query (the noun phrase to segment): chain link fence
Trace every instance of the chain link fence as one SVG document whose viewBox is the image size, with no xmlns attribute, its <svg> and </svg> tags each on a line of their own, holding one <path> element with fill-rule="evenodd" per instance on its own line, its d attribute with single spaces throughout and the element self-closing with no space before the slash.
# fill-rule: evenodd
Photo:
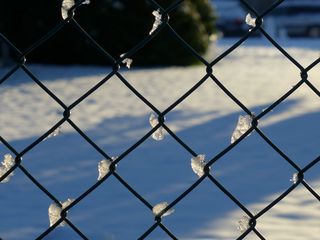
<svg viewBox="0 0 320 240">
<path fill-rule="evenodd" d="M 266 239 L 256 227 L 259 223 L 259 219 L 297 187 L 302 185 L 319 202 L 320 196 L 303 178 L 320 160 L 320 156 L 304 166 L 300 166 L 291 159 L 259 129 L 259 120 L 269 113 L 303 85 L 307 86 L 320 98 L 320 92 L 308 79 L 308 72 L 320 63 L 320 57 L 308 66 L 304 67 L 283 48 L 279 45 L 275 39 L 266 32 L 263 26 L 263 18 L 284 1 L 277 1 L 270 7 L 260 14 L 244 0 L 240 2 L 255 16 L 247 21 L 252 28 L 233 45 L 209 63 L 201 56 L 186 42 L 180 36 L 170 25 L 169 16 L 184 2 L 183 0 L 173 1 L 171 5 L 165 9 L 153 0 L 148 1 L 154 8 L 155 23 L 149 35 L 126 53 L 119 58 L 113 57 L 94 40 L 81 26 L 75 19 L 74 15 L 80 6 L 90 1 L 79 1 L 70 5 L 70 1 L 64 1 L 65 11 L 61 22 L 23 52 L 16 48 L 4 35 L 0 34 L 0 40 L 9 46 L 9 50 L 17 55 L 19 60 L 0 80 L 1 85 L 18 70 L 24 71 L 38 86 L 64 109 L 61 119 L 38 139 L 21 151 L 16 150 L 4 137 L 0 136 L 1 143 L 14 154 L 14 161 L 10 163 L 10 157 L 7 155 L 8 161 L 0 178 L 4 182 L 15 171 L 20 170 L 38 188 L 55 203 L 51 207 L 53 219 L 50 226 L 44 232 L 40 233 L 36 239 L 43 239 L 60 224 L 66 224 L 83 239 L 89 239 L 86 235 L 84 230 L 78 228 L 68 217 L 68 213 L 85 198 L 107 181 L 112 176 L 149 209 L 155 216 L 155 222 L 150 221 L 149 229 L 141 229 L 141 235 L 132 239 L 145 239 L 156 229 L 160 228 L 170 239 L 178 239 L 173 230 L 162 222 L 162 217 L 171 213 L 171 209 L 193 191 L 207 178 L 212 183 L 212 187 L 218 188 L 244 212 L 245 216 L 240 223 L 242 234 L 236 239 L 244 239 L 249 233 L 253 233 L 260 239 Z M 214 75 L 214 66 L 236 49 L 257 31 L 286 57 L 300 72 L 300 80 L 293 87 L 277 100 L 270 105 L 262 112 L 256 115 L 229 91 L 219 79 Z M 152 120 L 153 128 L 148 133 L 117 157 L 113 159 L 88 136 L 70 119 L 70 111 L 75 108 L 84 100 L 98 89 L 114 76 L 116 77 L 151 110 L 156 114 Z M 70 105 L 67 105 L 39 79 L 35 75 L 26 65 L 28 55 L 36 50 L 61 30 L 65 25 L 70 25 L 84 36 L 90 42 L 91 46 L 97 50 L 113 63 L 112 71 L 102 80 Z M 203 64 L 206 69 L 206 74 L 191 88 L 182 96 L 163 111 L 159 110 L 136 89 L 131 85 L 119 71 L 120 65 L 124 63 L 130 66 L 130 59 L 159 33 L 165 28 L 170 31 L 180 44 Z M 225 187 L 220 183 L 210 171 L 213 166 L 226 154 L 242 141 L 254 130 L 285 162 L 296 170 L 292 184 L 272 202 L 259 212 L 253 213 Z M 74 130 L 100 154 L 107 160 L 100 163 L 100 175 L 98 181 L 74 200 L 63 203 L 38 181 L 23 164 L 22 157 L 48 137 L 55 134 L 63 123 L 68 123 Z M 232 143 L 218 154 L 210 158 L 207 162 L 168 127 L 165 121 L 165 116 L 207 81 L 212 81 L 238 106 L 247 114 L 240 123 L 245 125 L 244 129 L 236 130 Z M 153 206 L 117 172 L 117 166 L 134 150 L 143 144 L 149 137 L 154 136 L 160 138 L 164 130 L 170 135 L 189 153 L 193 156 L 193 169 L 200 177 L 172 202 Z"/>
</svg>

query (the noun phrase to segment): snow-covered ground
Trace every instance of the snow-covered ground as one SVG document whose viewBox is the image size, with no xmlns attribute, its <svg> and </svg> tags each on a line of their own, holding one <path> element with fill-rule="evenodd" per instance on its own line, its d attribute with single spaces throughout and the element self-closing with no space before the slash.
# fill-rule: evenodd
<svg viewBox="0 0 320 240">
<path fill-rule="evenodd" d="M 260 39 L 253 39 L 232 53 L 215 66 L 213 73 L 239 100 L 257 114 L 274 102 L 300 80 L 299 70 L 276 50 Z M 142 137 L 150 130 L 149 117 L 152 110 L 142 103 L 118 78 L 114 77 L 72 110 L 71 119 L 90 137 L 111 156 L 118 156 Z M 253 133 L 211 167 L 212 174 L 252 212 L 258 212 L 292 184 L 290 179 L 296 171 L 267 145 L 257 134 Z M 64 124 L 59 135 L 46 140 L 23 156 L 23 164 L 28 171 L 61 201 L 77 197 L 97 181 L 98 173 L 98 164 L 102 157 L 68 125 Z M 197 91 L 166 115 L 166 124 L 197 153 L 206 155 L 206 159 L 210 159 L 230 144 L 230 138 L 238 118 L 244 112 L 209 79 Z M 167 134 L 163 141 L 156 141 L 151 138 L 131 153 L 118 164 L 117 172 L 152 205 L 165 201 L 172 201 L 197 179 L 190 166 L 191 155 L 187 152 Z M 111 176 L 107 181 L 70 211 L 68 217 L 91 239 L 136 239 L 154 223 L 152 212 Z M 12 146 L 21 151 L 62 118 L 63 109 L 20 70 L 0 86 L 0 133 Z M 305 85 L 258 122 L 261 130 L 301 167 L 307 164 L 319 156 L 320 122 L 320 98 Z M 175 212 L 163 219 L 164 224 L 180 239 L 234 239 L 241 234 L 236 228 L 244 213 L 215 186 L 206 179 L 201 185 L 174 207 Z M 9 182 L 0 185 L 0 237 L 5 240 L 15 240 L 34 239 L 49 226 L 48 208 L 52 201 L 31 183 L 19 169 Z M 258 220 L 257 229 L 268 239 L 314 240 L 320 237 L 320 202 L 300 185 L 291 194 Z M 121 75 L 162 112 L 195 84 L 207 73 L 204 66 L 135 69 L 134 62 L 131 70 L 121 69 Z M 72 103 L 110 72 L 110 68 L 74 66 L 70 67 L 32 65 L 28 68 L 53 92 L 68 105 Z M 307 66 L 319 57 L 320 41 L 304 40 L 283 42 L 285 47 L 303 66 Z M 306 174 L 305 179 L 320 194 L 320 165 L 318 164 Z M 80 239 L 67 227 L 55 229 L 46 239 Z M 309 71 L 309 81 L 320 89 L 320 65 Z M 237 40 L 231 39 L 220 41 L 213 55 L 222 51 Z M 168 237 L 158 228 L 148 239 L 168 239 Z M 0 156 L 10 152 L 4 146 L 0 145 Z M 251 234 L 245 239 L 259 239 Z M 7 69 L 0 69 L 1 77 Z"/>
</svg>

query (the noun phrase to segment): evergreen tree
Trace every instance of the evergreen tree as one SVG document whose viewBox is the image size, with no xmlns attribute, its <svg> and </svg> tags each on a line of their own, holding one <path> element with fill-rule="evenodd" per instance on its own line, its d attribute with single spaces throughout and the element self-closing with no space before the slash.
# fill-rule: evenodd
<svg viewBox="0 0 320 240">
<path fill-rule="evenodd" d="M 90 4 L 79 7 L 76 12 L 75 19 L 103 48 L 115 58 L 128 51 L 147 36 L 152 27 L 154 20 L 152 13 L 157 7 L 145 0 L 91 0 Z M 34 0 L 30 1 L 4 1 L 0 9 L 0 32 L 6 36 L 22 51 L 26 49 L 49 31 L 62 20 L 60 11 L 61 5 L 61 0 Z M 111 64 L 111 62 L 91 46 L 89 42 L 76 29 L 71 22 L 44 44 L 27 56 L 28 61 L 46 63 L 71 64 Z M 215 17 L 211 5 L 208 0 L 186 0 L 170 13 L 169 23 L 183 39 L 202 55 L 208 48 L 210 35 L 215 32 Z M 133 56 L 135 65 L 184 65 L 191 64 L 197 61 L 187 50 L 183 48 L 167 27 Z M 158 0 L 158 2 L 164 9 L 175 1 L 171 0 Z"/>
</svg>

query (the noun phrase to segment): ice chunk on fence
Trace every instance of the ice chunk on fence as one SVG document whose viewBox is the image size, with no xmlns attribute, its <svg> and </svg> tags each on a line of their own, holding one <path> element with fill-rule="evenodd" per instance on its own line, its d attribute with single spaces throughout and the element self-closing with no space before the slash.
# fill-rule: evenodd
<svg viewBox="0 0 320 240">
<path fill-rule="evenodd" d="M 158 216 L 161 212 L 164 209 L 170 205 L 166 202 L 162 202 L 158 204 L 153 207 L 152 211 L 155 216 Z M 163 212 L 163 215 L 160 216 L 162 217 L 171 215 L 174 211 L 174 209 L 168 209 L 164 214 Z"/>
<path fill-rule="evenodd" d="M 53 225 L 60 219 L 61 207 L 60 207 L 54 203 L 50 205 L 48 211 L 50 227 Z"/>
<path fill-rule="evenodd" d="M 125 58 L 122 62 L 125 64 L 128 69 L 130 69 L 131 65 L 133 61 L 133 60 L 129 58 Z"/>
<path fill-rule="evenodd" d="M 2 164 L 5 168 L 9 169 L 13 167 L 15 163 L 15 161 L 11 154 L 6 154 L 5 153 L 4 158 L 2 162 Z"/>
<path fill-rule="evenodd" d="M 197 157 L 192 157 L 191 160 L 191 167 L 195 174 L 196 174 L 200 177 L 202 177 L 203 176 L 205 172 L 204 173 L 204 168 L 206 164 L 205 159 L 205 155 L 200 154 L 200 155 L 195 156 Z"/>
<path fill-rule="evenodd" d="M 126 58 L 122 60 L 122 63 L 125 64 L 128 69 L 130 69 L 131 65 L 133 61 L 131 58 Z M 121 54 L 120 57 L 122 57 L 126 54 Z"/>
<path fill-rule="evenodd" d="M 249 229 L 250 227 L 250 218 L 247 216 L 242 216 L 242 218 L 238 221 L 238 225 L 237 229 L 242 233 L 243 233 Z"/>
<path fill-rule="evenodd" d="M 163 140 L 164 138 L 164 130 L 162 126 L 161 126 L 152 134 L 152 138 L 158 141 Z M 152 113 L 149 118 L 149 122 L 152 128 L 153 128 L 159 124 L 158 118 Z"/>
<path fill-rule="evenodd" d="M 110 160 L 106 159 L 105 159 L 101 161 L 100 161 L 98 165 L 98 169 L 99 175 L 97 180 L 99 181 L 100 180 L 109 173 L 109 169 L 112 162 Z"/>
<path fill-rule="evenodd" d="M 252 27 L 256 27 L 256 18 L 252 17 L 250 13 L 249 12 L 246 16 L 245 20 L 246 24 Z"/>
<path fill-rule="evenodd" d="M 231 139 L 231 143 L 233 143 L 238 139 L 247 131 L 250 129 L 252 121 L 252 117 L 250 115 L 242 116 L 240 115 L 238 119 L 238 121 L 235 129 L 232 134 Z"/>
<path fill-rule="evenodd" d="M 62 126 L 61 125 L 58 127 L 43 140 L 46 140 L 50 138 L 55 137 L 62 133 L 61 128 L 62 130 Z"/>
<path fill-rule="evenodd" d="M 6 174 L 9 169 L 3 168 L 5 167 L 0 167 L 0 177 L 1 177 L 5 174 Z M 5 183 L 9 182 L 10 178 L 10 177 L 14 175 L 12 171 L 8 176 L 1 181 L 1 183 Z"/>
<path fill-rule="evenodd" d="M 112 162 L 113 161 L 117 159 L 117 157 L 112 157 L 110 161 L 110 159 L 105 159 L 100 161 L 98 165 L 98 169 L 99 175 L 97 180 L 99 181 L 100 180 L 109 173 L 110 169 L 110 166 Z"/>
<path fill-rule="evenodd" d="M 3 165 L 1 166 L 0 167 L 0 177 L 7 173 L 14 165 L 15 163 L 15 161 L 11 154 L 6 154 L 5 153 L 4 158 L 1 164 Z M 6 178 L 1 181 L 1 183 L 5 183 L 9 182 L 10 179 L 14 174 L 12 171 Z"/>
<path fill-rule="evenodd" d="M 61 211 L 70 205 L 74 200 L 75 199 L 67 199 L 65 202 L 61 203 L 62 207 L 58 206 L 56 203 L 52 203 L 49 207 L 48 212 L 49 217 L 50 227 L 56 223 L 61 217 Z M 65 221 L 64 221 L 57 225 L 61 227 L 66 225 Z"/>
<path fill-rule="evenodd" d="M 291 179 L 290 178 L 291 183 L 292 181 L 294 185 L 295 184 L 298 182 L 299 178 L 299 177 L 298 173 L 294 173 Z"/>
<path fill-rule="evenodd" d="M 71 8 L 75 5 L 75 1 L 73 0 L 63 0 L 61 8 L 61 13 L 62 17 L 64 20 L 68 18 L 69 17 L 68 13 Z M 86 0 L 81 3 L 82 4 L 90 4 L 90 0 Z M 72 14 L 74 15 L 74 11 Z"/>
<path fill-rule="evenodd" d="M 75 5 L 75 1 L 73 0 L 63 0 L 61 8 L 61 13 L 62 17 L 64 20 L 68 18 L 68 11 Z"/>
<path fill-rule="evenodd" d="M 160 24 L 161 26 L 162 20 L 161 21 L 162 14 L 161 16 L 160 11 L 159 9 L 157 10 L 152 12 L 152 14 L 155 18 L 155 20 L 153 24 L 153 26 L 150 32 L 149 33 L 150 36 L 159 26 Z"/>
</svg>

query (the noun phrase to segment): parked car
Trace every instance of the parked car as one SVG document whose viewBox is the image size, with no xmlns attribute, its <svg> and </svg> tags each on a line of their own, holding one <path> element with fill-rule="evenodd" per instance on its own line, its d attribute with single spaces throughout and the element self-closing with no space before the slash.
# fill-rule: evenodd
<svg viewBox="0 0 320 240">
<path fill-rule="evenodd" d="M 287 1 L 277 7 L 270 15 L 266 17 L 265 26 L 270 30 L 274 32 L 276 36 L 282 35 L 286 35 L 291 37 L 302 36 L 316 37 L 320 37 L 320 1 L 318 0 L 309 1 L 305 0 L 305 1 L 299 0 L 301 1 Z"/>
<path fill-rule="evenodd" d="M 245 23 L 245 18 L 246 14 L 242 7 L 241 6 L 239 1 L 231 0 L 213 0 L 212 3 L 216 11 L 217 15 L 217 29 L 221 32 L 223 36 L 237 36 L 242 34 L 247 31 L 248 31 L 248 27 Z"/>
</svg>

